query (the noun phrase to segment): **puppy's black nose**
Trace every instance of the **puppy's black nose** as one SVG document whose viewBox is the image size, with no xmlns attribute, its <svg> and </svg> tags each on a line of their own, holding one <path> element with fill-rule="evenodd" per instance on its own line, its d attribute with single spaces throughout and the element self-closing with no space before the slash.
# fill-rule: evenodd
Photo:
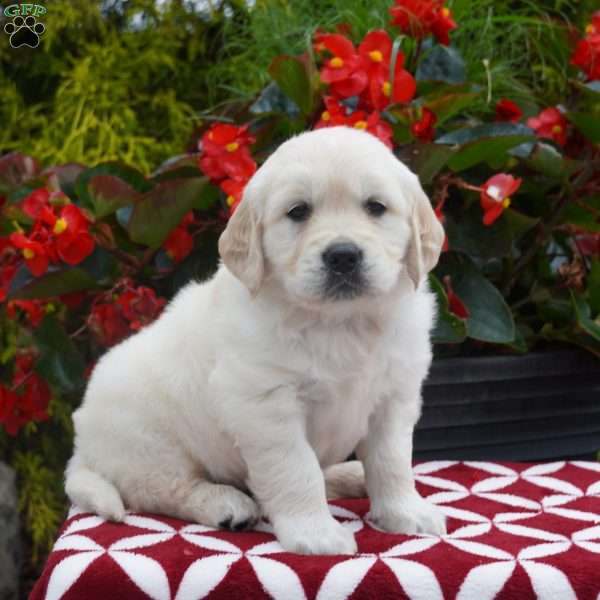
<svg viewBox="0 0 600 600">
<path fill-rule="evenodd" d="M 323 252 L 322 257 L 323 261 L 329 270 L 335 273 L 344 274 L 349 274 L 355 271 L 359 266 L 363 258 L 363 252 L 358 246 L 350 242 L 345 242 L 341 243 L 336 243 L 331 245 Z"/>
</svg>

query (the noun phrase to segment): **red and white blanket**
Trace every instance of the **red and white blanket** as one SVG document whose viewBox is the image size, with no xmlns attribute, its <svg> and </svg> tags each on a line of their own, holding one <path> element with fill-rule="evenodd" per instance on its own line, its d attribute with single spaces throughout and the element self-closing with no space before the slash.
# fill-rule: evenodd
<svg viewBox="0 0 600 600">
<path fill-rule="evenodd" d="M 156 515 L 130 514 L 122 524 L 113 524 L 73 508 L 29 600 L 131 600 L 151 598 L 157 600 L 236 599 L 273 598 L 277 600 L 408 599 L 422 600 L 451 599 L 470 600 L 505 599 L 600 600 L 600 463 L 574 461 L 542 464 L 436 461 L 415 465 L 414 470 L 419 491 L 442 508 L 448 518 L 449 533 L 444 537 L 391 535 L 376 530 L 365 521 L 368 500 L 336 501 L 330 504 L 332 514 L 354 532 L 360 552 L 354 556 L 302 556 L 284 552 L 264 522 L 255 532 L 231 533 Z"/>
</svg>

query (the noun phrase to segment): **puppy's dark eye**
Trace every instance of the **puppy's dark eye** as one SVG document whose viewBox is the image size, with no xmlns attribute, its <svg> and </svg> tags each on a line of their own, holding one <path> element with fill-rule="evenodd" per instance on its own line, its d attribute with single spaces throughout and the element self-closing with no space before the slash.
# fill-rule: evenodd
<svg viewBox="0 0 600 600">
<path fill-rule="evenodd" d="M 385 205 L 376 200 L 372 199 L 368 199 L 365 203 L 365 208 L 368 213 L 372 216 L 378 217 L 382 215 L 386 212 L 387 208 Z"/>
<path fill-rule="evenodd" d="M 297 222 L 301 222 L 307 220 L 310 215 L 311 209 L 310 205 L 305 202 L 302 202 L 297 204 L 288 211 L 287 216 L 293 221 Z"/>
</svg>

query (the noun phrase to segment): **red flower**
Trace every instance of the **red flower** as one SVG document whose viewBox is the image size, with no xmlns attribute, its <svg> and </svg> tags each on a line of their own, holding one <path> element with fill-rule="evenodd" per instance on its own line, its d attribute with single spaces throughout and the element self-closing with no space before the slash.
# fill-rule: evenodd
<svg viewBox="0 0 600 600">
<path fill-rule="evenodd" d="M 368 83 L 367 66 L 362 56 L 357 53 L 352 42 L 342 35 L 338 34 L 322 34 L 318 37 L 320 42 L 333 56 L 327 61 L 320 74 L 322 81 L 330 85 L 331 93 L 338 97 L 343 98 L 359 95 L 366 87 Z"/>
<path fill-rule="evenodd" d="M 404 56 L 400 51 L 397 55 L 394 67 L 393 87 L 390 81 L 390 67 L 392 51 L 392 42 L 388 33 L 383 30 L 376 30 L 368 33 L 361 43 L 358 50 L 365 62 L 369 81 L 369 101 L 376 110 L 382 110 L 391 102 L 408 102 L 413 98 L 416 91 L 416 83 L 412 75 L 404 69 Z"/>
<path fill-rule="evenodd" d="M 227 205 L 229 208 L 229 214 L 232 215 L 241 201 L 246 182 L 241 182 L 229 179 L 221 182 L 220 187 L 227 194 L 226 201 Z"/>
<path fill-rule="evenodd" d="M 411 134 L 418 139 L 424 142 L 429 142 L 433 140 L 434 136 L 434 127 L 437 121 L 437 117 L 433 111 L 426 107 L 423 107 L 421 111 L 421 118 L 411 124 Z"/>
<path fill-rule="evenodd" d="M 567 135 L 567 122 L 564 116 L 557 108 L 551 107 L 543 110 L 535 117 L 527 119 L 527 126 L 534 130 L 539 137 L 551 139 L 561 146 L 566 143 Z"/>
<path fill-rule="evenodd" d="M 592 81 L 600 79 L 600 32 L 587 36 L 578 42 L 571 58 L 571 63 L 577 66 L 586 73 L 588 81 Z"/>
<path fill-rule="evenodd" d="M 38 188 L 32 192 L 22 201 L 21 206 L 23 212 L 33 219 L 38 219 L 41 211 L 45 208 L 49 208 L 50 191 L 45 188 Z"/>
<path fill-rule="evenodd" d="M 10 240 L 13 246 L 21 251 L 27 266 L 31 273 L 35 276 L 39 276 L 45 273 L 48 267 L 50 260 L 50 253 L 45 243 L 35 240 L 35 233 L 28 237 L 22 233 L 11 233 Z"/>
<path fill-rule="evenodd" d="M 77 265 L 90 255 L 93 251 L 95 246 L 95 241 L 89 233 L 89 223 L 86 217 L 80 209 L 73 204 L 69 204 L 62 208 L 59 217 L 55 219 L 52 225 L 52 231 L 56 238 L 56 248 L 59 258 L 66 263 L 70 265 Z"/>
<path fill-rule="evenodd" d="M 175 262 L 180 262 L 189 255 L 193 248 L 194 244 L 193 238 L 184 226 L 177 226 L 170 234 L 163 244 L 163 247 L 170 258 Z"/>
<path fill-rule="evenodd" d="M 113 303 L 99 303 L 94 305 L 88 318 L 88 325 L 98 338 L 101 344 L 106 347 L 110 347 L 119 342 L 130 333 L 129 324 L 123 315 L 121 310 Z"/>
<path fill-rule="evenodd" d="M 325 127 L 340 125 L 345 125 L 347 122 L 347 109 L 337 99 L 332 96 L 325 96 L 324 99 L 325 109 L 321 114 L 320 119 L 313 128 L 317 129 Z"/>
<path fill-rule="evenodd" d="M 445 45 L 449 45 L 449 32 L 457 27 L 452 17 L 451 11 L 443 5 L 443 0 L 395 0 L 395 5 L 389 10 L 392 17 L 392 24 L 397 25 L 405 33 L 419 39 L 432 33 L 439 42 Z"/>
<path fill-rule="evenodd" d="M 449 310 L 458 317 L 462 319 L 467 319 L 469 316 L 469 311 L 463 302 L 453 290 L 450 276 L 445 276 L 443 280 L 449 304 Z"/>
<path fill-rule="evenodd" d="M 17 355 L 15 362 L 12 390 L 0 385 L 0 421 L 8 434 L 14 436 L 18 433 L 19 429 L 31 420 L 44 420 L 48 418 L 47 408 L 51 398 L 51 393 L 47 384 L 40 376 L 33 372 L 33 356 L 30 352 Z"/>
<path fill-rule="evenodd" d="M 46 313 L 45 309 L 46 305 L 44 301 L 38 300 L 13 300 L 8 303 L 7 308 L 7 316 L 13 320 L 16 316 L 16 310 L 19 309 L 25 313 L 29 322 L 33 327 L 37 327 L 41 322 Z"/>
<path fill-rule="evenodd" d="M 215 182 L 226 177 L 238 180 L 248 180 L 256 170 L 256 163 L 252 158 L 248 147 L 256 140 L 247 132 L 248 126 L 237 127 L 233 125 L 220 123 L 212 126 L 201 138 L 201 149 L 203 154 L 199 162 L 200 169 Z"/>
<path fill-rule="evenodd" d="M 155 291 L 148 287 L 140 286 L 135 289 L 131 288 L 122 293 L 117 300 L 117 302 L 121 308 L 124 316 L 129 321 L 129 325 L 132 330 L 136 331 L 155 320 L 160 314 L 166 304 L 166 299 L 157 297 Z"/>
<path fill-rule="evenodd" d="M 503 98 L 497 102 L 495 109 L 496 115 L 496 120 L 499 121 L 518 122 L 522 116 L 522 112 L 518 105 L 509 99 Z"/>
<path fill-rule="evenodd" d="M 480 198 L 481 205 L 484 212 L 483 223 L 489 226 L 502 214 L 503 210 L 509 206 L 511 202 L 510 196 L 516 192 L 520 186 L 521 182 L 521 178 L 515 178 L 508 174 L 500 173 L 488 179 L 482 187 Z"/>
</svg>

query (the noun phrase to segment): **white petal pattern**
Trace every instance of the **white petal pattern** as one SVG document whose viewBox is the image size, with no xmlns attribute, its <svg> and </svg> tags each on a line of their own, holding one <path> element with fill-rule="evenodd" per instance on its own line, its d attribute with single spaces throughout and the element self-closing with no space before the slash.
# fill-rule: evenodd
<svg viewBox="0 0 600 600">
<path fill-rule="evenodd" d="M 175 600 L 199 600 L 205 597 L 224 579 L 232 565 L 242 557 L 229 554 L 215 555 L 200 559 L 191 564 L 185 572 L 178 589 Z"/>
<path fill-rule="evenodd" d="M 259 580 L 266 591 L 272 596 L 274 600 L 306 600 L 305 592 L 298 576 L 292 569 L 283 563 L 268 558 L 264 558 L 256 556 L 249 556 L 248 558 Z"/>
<path fill-rule="evenodd" d="M 563 572 L 552 566 L 542 563 L 524 561 L 522 565 L 529 575 L 533 588 L 537 596 L 538 600 L 577 600 L 575 593 L 569 581 Z"/>
<path fill-rule="evenodd" d="M 430 568 L 417 562 L 396 558 L 384 558 L 383 561 L 393 572 L 408 597 L 412 600 L 445 600 L 437 578 Z"/>
<path fill-rule="evenodd" d="M 320 587 L 315 600 L 344 600 L 350 596 L 376 561 L 376 557 L 357 557 L 339 563 L 330 569 Z"/>
<path fill-rule="evenodd" d="M 502 589 L 514 571 L 515 565 L 515 561 L 504 561 L 486 564 L 473 568 L 462 583 L 455 600 L 493 600 Z"/>
<path fill-rule="evenodd" d="M 153 600 L 170 600 L 170 591 L 168 579 L 164 570 L 159 562 L 146 556 L 130 552 L 120 551 L 110 552 L 111 558 L 116 562 L 137 586 Z"/>
<path fill-rule="evenodd" d="M 94 560 L 101 556 L 102 552 L 94 551 L 90 551 L 72 555 L 65 558 L 56 565 L 50 577 L 46 593 L 45 600 L 60 600 L 75 582 Z"/>
</svg>

